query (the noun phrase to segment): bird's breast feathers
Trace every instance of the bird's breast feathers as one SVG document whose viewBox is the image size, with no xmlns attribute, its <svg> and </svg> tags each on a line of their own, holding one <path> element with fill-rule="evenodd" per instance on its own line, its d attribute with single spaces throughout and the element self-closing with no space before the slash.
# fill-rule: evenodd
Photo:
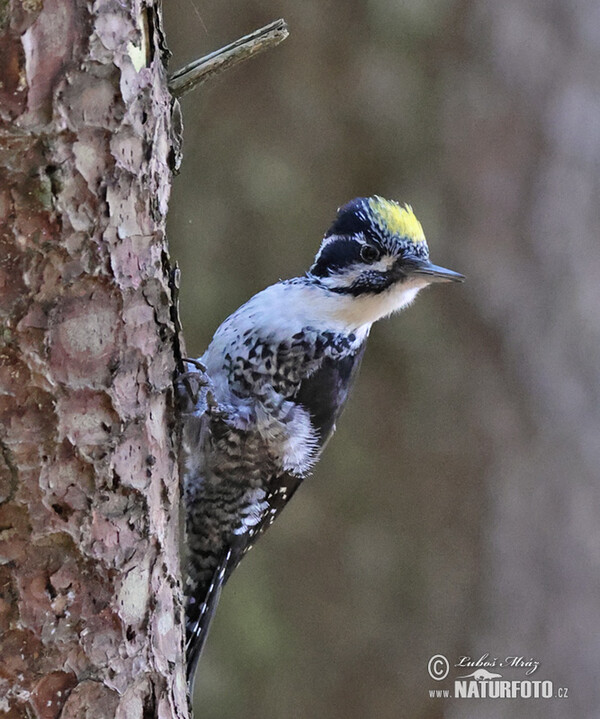
<svg viewBox="0 0 600 719">
<path fill-rule="evenodd" d="M 333 430 L 335 422 L 346 400 L 369 330 L 369 324 L 350 331 L 344 323 L 323 322 L 314 304 L 318 301 L 312 289 L 294 281 L 273 286 L 255 296 L 222 324 L 202 360 L 212 381 L 217 398 L 229 411 L 232 423 L 242 430 L 257 434 L 262 438 L 282 470 L 301 477 L 308 473 L 318 458 L 321 449 Z"/>
</svg>

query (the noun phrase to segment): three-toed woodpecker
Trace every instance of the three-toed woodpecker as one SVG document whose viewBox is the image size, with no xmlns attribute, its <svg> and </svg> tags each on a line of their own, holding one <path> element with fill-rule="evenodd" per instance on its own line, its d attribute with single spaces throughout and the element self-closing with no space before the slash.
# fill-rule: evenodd
<svg viewBox="0 0 600 719">
<path fill-rule="evenodd" d="M 355 199 L 339 209 L 336 219 L 325 235 L 312 266 L 305 276 L 279 282 L 258 293 L 220 325 L 201 361 L 212 385 L 208 410 L 192 408 L 184 417 L 182 444 L 182 467 L 187 540 L 186 573 L 186 611 L 188 676 L 192 677 L 222 587 L 247 550 L 274 520 L 312 469 L 331 435 L 355 379 L 372 323 L 408 305 L 423 287 L 433 282 L 462 281 L 463 275 L 431 264 L 423 229 L 410 207 L 376 197 Z"/>
</svg>

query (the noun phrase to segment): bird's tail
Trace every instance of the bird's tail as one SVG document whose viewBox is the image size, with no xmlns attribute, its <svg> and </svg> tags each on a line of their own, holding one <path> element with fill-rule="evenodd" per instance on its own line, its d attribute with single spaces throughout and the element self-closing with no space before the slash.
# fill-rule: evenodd
<svg viewBox="0 0 600 719">
<path fill-rule="evenodd" d="M 189 598 L 188 600 L 186 630 L 187 681 L 191 689 L 198 662 L 208 635 L 209 630 L 220 596 L 223 585 L 226 578 L 226 574 L 231 558 L 232 551 L 230 548 L 223 556 L 216 568 L 207 591 L 201 604 L 196 608 Z"/>
</svg>

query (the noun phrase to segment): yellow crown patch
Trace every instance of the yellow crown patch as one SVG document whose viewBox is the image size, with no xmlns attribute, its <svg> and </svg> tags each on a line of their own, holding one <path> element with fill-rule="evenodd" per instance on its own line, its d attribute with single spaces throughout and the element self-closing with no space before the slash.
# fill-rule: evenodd
<svg viewBox="0 0 600 719">
<path fill-rule="evenodd" d="M 368 204 L 373 214 L 373 220 L 382 230 L 391 234 L 408 238 L 415 243 L 425 243 L 425 236 L 421 224 L 414 214 L 409 204 L 403 207 L 397 202 L 385 200 L 384 198 L 377 196 L 368 199 Z"/>
</svg>

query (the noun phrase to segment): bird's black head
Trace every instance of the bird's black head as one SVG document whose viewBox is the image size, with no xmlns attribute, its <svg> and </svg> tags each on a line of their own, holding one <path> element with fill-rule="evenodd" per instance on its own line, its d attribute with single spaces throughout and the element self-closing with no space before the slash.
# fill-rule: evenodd
<svg viewBox="0 0 600 719">
<path fill-rule="evenodd" d="M 421 225 L 409 205 L 402 206 L 398 203 L 376 196 L 368 198 L 356 198 L 339 209 L 335 220 L 325 236 L 309 274 L 333 292 L 355 296 L 378 294 L 417 275 L 428 277 L 421 286 L 433 281 L 462 280 L 462 275 L 432 265 L 429 260 L 429 251 Z"/>
</svg>

